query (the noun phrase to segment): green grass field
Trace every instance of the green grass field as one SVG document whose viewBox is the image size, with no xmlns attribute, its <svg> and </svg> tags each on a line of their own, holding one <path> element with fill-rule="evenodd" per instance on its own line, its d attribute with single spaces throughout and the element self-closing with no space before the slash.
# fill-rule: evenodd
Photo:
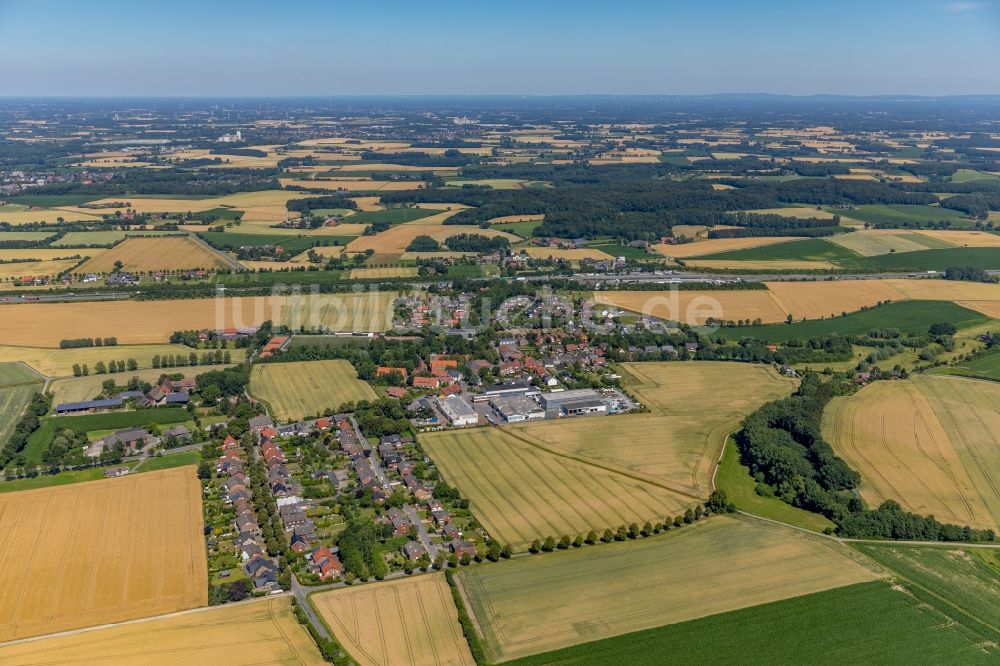
<svg viewBox="0 0 1000 666">
<path fill-rule="evenodd" d="M 821 238 L 810 238 L 801 240 L 770 244 L 759 247 L 718 253 L 704 256 L 705 259 L 716 260 L 749 261 L 791 260 L 836 262 L 856 258 L 856 254 L 842 247 Z"/>
<path fill-rule="evenodd" d="M 1000 247 L 962 247 L 960 248 L 936 249 L 878 255 L 874 256 L 845 258 L 836 262 L 840 267 L 851 270 L 894 271 L 943 271 L 950 267 L 969 267 L 987 270 L 1000 269 Z"/>
<path fill-rule="evenodd" d="M 994 381 L 1000 381 L 1000 350 L 995 350 L 984 354 L 976 358 L 949 366 L 944 366 L 931 370 L 930 374 L 946 374 L 963 376 Z"/>
<path fill-rule="evenodd" d="M 853 543 L 855 548 L 905 579 L 908 588 L 922 601 L 940 607 L 957 621 L 985 635 L 996 644 L 1000 642 L 1000 583 L 1000 550 L 992 549 L 962 548 L 956 545 L 942 546 L 914 546 L 887 544 Z"/>
<path fill-rule="evenodd" d="M 44 452 L 58 429 L 69 429 L 77 432 L 104 431 L 112 431 L 131 427 L 146 426 L 152 424 L 170 424 L 184 422 L 191 418 L 186 409 L 178 407 L 162 407 L 153 409 L 70 416 L 53 416 L 42 419 L 42 425 L 30 436 L 23 454 L 28 463 L 40 463 Z"/>
<path fill-rule="evenodd" d="M 977 171 L 969 169 L 959 169 L 951 176 L 951 182 L 958 183 L 978 182 L 986 181 L 1000 183 L 1000 177 L 992 173 Z"/>
<path fill-rule="evenodd" d="M 879 574 L 857 553 L 828 539 L 757 520 L 724 516 L 714 516 L 657 536 L 596 545 L 461 570 L 456 577 L 482 632 L 488 658 L 498 661 L 539 654 L 579 643 L 686 621 L 875 579 Z"/>
<path fill-rule="evenodd" d="M 18 241 L 41 242 L 55 235 L 54 231 L 2 231 L 0 234 L 0 242 L 11 241 Z"/>
<path fill-rule="evenodd" d="M 91 201 L 95 198 L 93 194 L 86 194 L 82 195 L 24 195 L 5 197 L 6 201 L 13 204 L 19 204 L 28 206 L 49 207 L 74 206 Z M 98 215 L 101 211 L 95 211 Z"/>
<path fill-rule="evenodd" d="M 51 244 L 52 247 L 106 246 L 112 245 L 126 238 L 126 232 L 119 230 L 110 230 L 106 231 L 69 232 L 62 237 Z"/>
<path fill-rule="evenodd" d="M 391 208 L 379 211 L 358 211 L 342 220 L 346 224 L 369 224 L 382 223 L 392 225 L 415 221 L 427 217 L 438 214 L 443 211 L 429 209 L 413 208 Z"/>
<path fill-rule="evenodd" d="M 178 453 L 170 453 L 160 456 L 148 458 L 138 466 L 137 472 L 146 472 L 155 471 L 188 465 L 198 465 L 201 459 L 200 451 L 191 450 Z"/>
<path fill-rule="evenodd" d="M 0 450 L 6 445 L 14 431 L 15 426 L 23 414 L 31 399 L 32 394 L 42 389 L 41 377 L 20 363 L 0 363 Z"/>
<path fill-rule="evenodd" d="M 792 324 L 770 324 L 759 326 L 720 329 L 714 335 L 733 341 L 750 337 L 774 343 L 781 343 L 793 339 L 806 340 L 810 338 L 838 334 L 847 336 L 862 335 L 875 328 L 897 328 L 904 334 L 913 333 L 924 334 L 933 323 L 953 323 L 957 328 L 965 328 L 986 323 L 990 319 L 982 314 L 948 301 L 924 301 L 914 300 L 895 302 L 839 317 L 799 322 Z"/>
<path fill-rule="evenodd" d="M 881 224 L 894 225 L 906 222 L 915 222 L 924 223 L 945 220 L 950 221 L 953 227 L 972 226 L 974 221 L 965 219 L 965 215 L 958 211 L 926 205 L 861 205 L 853 209 L 842 211 L 843 216 L 852 219 L 877 225 Z"/>
<path fill-rule="evenodd" d="M 715 476 L 715 484 L 717 488 L 726 492 L 730 501 L 734 503 L 737 509 L 813 531 L 821 532 L 828 527 L 835 527 L 834 523 L 821 515 L 794 507 L 775 497 L 764 497 L 755 492 L 756 483 L 748 468 L 740 462 L 738 450 L 733 439 L 729 438 L 726 443 L 723 457 Z"/>
<path fill-rule="evenodd" d="M 279 284 L 296 284 L 301 285 L 316 284 L 320 285 L 337 283 L 347 278 L 348 272 L 334 270 L 330 271 L 324 270 L 315 271 L 297 270 L 288 271 L 246 272 L 217 275 L 215 281 L 220 284 L 238 286 L 271 286 Z"/>
<path fill-rule="evenodd" d="M 737 663 L 742 665 L 811 664 L 819 665 L 868 664 L 911 666 L 918 664 L 994 664 L 1000 652 L 980 635 L 961 624 L 953 624 L 947 610 L 922 605 L 917 599 L 882 582 L 863 583 L 580 645 L 510 662 L 511 666 L 572 666 L 599 663 L 608 666 L 668 664 L 681 666 Z"/>
<path fill-rule="evenodd" d="M 531 238 L 535 229 L 542 224 L 543 220 L 530 220 L 532 221 L 515 222 L 492 225 L 491 228 L 501 231 L 514 234 L 523 238 Z"/>
<path fill-rule="evenodd" d="M 253 366 L 250 383 L 250 393 L 269 405 L 272 417 L 279 421 L 291 421 L 322 413 L 329 409 L 337 409 L 341 404 L 366 399 L 373 399 L 377 396 L 371 386 L 357 377 L 357 372 L 348 360 L 332 360 L 258 364 Z"/>
<path fill-rule="evenodd" d="M 330 237 L 320 236 L 294 236 L 271 234 L 257 234 L 234 232 L 205 232 L 197 235 L 217 249 L 234 251 L 244 246 L 252 246 L 256 247 L 268 245 L 282 247 L 291 257 L 318 245 L 332 243 Z"/>
<path fill-rule="evenodd" d="M 636 248 L 612 242 L 599 242 L 594 242 L 588 243 L 587 247 L 599 250 L 614 257 L 618 257 L 622 256 L 628 259 L 643 261 L 663 261 L 662 256 L 658 254 L 649 254 L 642 248 Z"/>
</svg>

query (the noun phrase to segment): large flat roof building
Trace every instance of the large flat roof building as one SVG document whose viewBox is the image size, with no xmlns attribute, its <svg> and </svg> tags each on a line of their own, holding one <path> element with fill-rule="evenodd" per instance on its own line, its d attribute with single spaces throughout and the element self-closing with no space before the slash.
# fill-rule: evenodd
<svg viewBox="0 0 1000 666">
<path fill-rule="evenodd" d="M 442 411 L 452 425 L 457 427 L 478 425 L 479 419 L 477 412 L 472 407 L 465 399 L 458 395 L 451 395 L 437 401 Z"/>
</svg>

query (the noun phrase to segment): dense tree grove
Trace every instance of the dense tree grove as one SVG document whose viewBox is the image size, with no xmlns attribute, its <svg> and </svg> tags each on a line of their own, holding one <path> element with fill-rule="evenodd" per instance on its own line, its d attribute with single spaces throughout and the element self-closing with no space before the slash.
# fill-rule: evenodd
<svg viewBox="0 0 1000 666">
<path fill-rule="evenodd" d="M 385 203 L 462 203 L 473 207 L 459 212 L 447 220 L 445 224 L 479 224 L 495 217 L 509 215 L 545 214 L 545 221 L 533 232 L 538 236 L 579 237 L 592 238 L 602 236 L 652 240 L 668 234 L 672 226 L 679 224 L 734 224 L 732 211 L 771 208 L 787 203 L 844 206 L 867 204 L 926 204 L 938 202 L 933 193 L 911 191 L 876 182 L 816 178 L 765 184 L 733 178 L 734 190 L 714 190 L 709 182 L 696 180 L 678 181 L 665 178 L 671 168 L 667 165 L 631 165 L 613 169 L 575 165 L 541 167 L 503 167 L 495 172 L 481 166 L 467 173 L 483 177 L 527 177 L 550 180 L 556 187 L 501 190 L 482 188 L 434 188 L 386 193 L 382 198 Z M 779 218 L 754 221 L 763 228 L 780 228 L 795 235 L 828 235 L 814 229 L 832 226 L 830 221 L 807 221 Z"/>
<path fill-rule="evenodd" d="M 849 388 L 838 379 L 824 383 L 816 374 L 806 374 L 797 392 L 788 398 L 770 402 L 746 418 L 736 438 L 741 458 L 758 480 L 758 492 L 771 493 L 792 505 L 828 516 L 837 526 L 837 534 L 849 537 L 962 541 L 994 540 L 993 532 L 940 523 L 932 517 L 924 517 L 904 511 L 895 502 L 886 502 L 874 510 L 869 510 L 855 490 L 860 481 L 860 475 L 837 456 L 821 435 L 821 420 L 823 409 L 830 399 Z"/>
</svg>

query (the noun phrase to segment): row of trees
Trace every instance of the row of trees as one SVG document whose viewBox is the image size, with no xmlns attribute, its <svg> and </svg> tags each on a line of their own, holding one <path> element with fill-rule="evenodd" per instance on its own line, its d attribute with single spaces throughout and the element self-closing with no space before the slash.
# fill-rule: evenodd
<svg viewBox="0 0 1000 666">
<path fill-rule="evenodd" d="M 736 437 L 741 459 L 758 481 L 758 493 L 776 496 L 794 506 L 825 515 L 837 525 L 836 533 L 850 537 L 963 541 L 994 540 L 993 531 L 943 524 L 934 519 L 903 511 L 896 503 L 889 501 L 870 511 L 855 490 L 860 482 L 860 475 L 837 456 L 821 434 L 821 420 L 823 409 L 834 396 L 852 390 L 849 384 L 837 379 L 822 383 L 819 375 L 806 374 L 797 392 L 790 397 L 768 403 L 746 418 Z"/>
<path fill-rule="evenodd" d="M 107 337 L 103 338 L 99 337 L 93 338 L 82 338 L 64 339 L 60 340 L 59 346 L 64 349 L 71 348 L 99 347 L 104 346 L 117 346 L 118 342 L 116 337 Z"/>
<path fill-rule="evenodd" d="M 129 358 L 124 360 L 120 359 L 112 359 L 107 362 L 101 361 L 96 362 L 94 366 L 94 374 L 100 375 L 134 371 L 138 369 L 138 364 L 135 358 Z M 74 377 L 90 376 L 90 369 L 87 363 L 82 364 L 76 363 L 72 368 Z"/>
</svg>

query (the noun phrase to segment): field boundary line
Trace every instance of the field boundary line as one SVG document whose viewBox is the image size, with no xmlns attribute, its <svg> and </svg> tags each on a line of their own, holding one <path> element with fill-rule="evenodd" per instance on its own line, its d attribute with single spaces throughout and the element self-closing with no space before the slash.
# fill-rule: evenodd
<svg viewBox="0 0 1000 666">
<path fill-rule="evenodd" d="M 229 607 L 266 602 L 271 599 L 291 596 L 291 592 L 283 592 L 265 597 L 213 606 L 206 606 L 153 616 L 100 625 L 36 636 L 28 637 L 0 643 L 0 648 L 39 641 L 47 639 L 63 637 L 123 626 L 143 623 L 214 610 L 224 606 Z"/>
<path fill-rule="evenodd" d="M 567 453 L 555 450 L 541 443 L 533 442 L 522 435 L 515 434 L 516 429 L 509 429 L 511 436 L 533 447 L 557 457 L 568 459 L 612 473 L 621 475 L 643 483 L 647 483 L 694 500 L 701 501 L 705 499 L 674 487 L 654 478 L 648 478 L 636 472 L 602 464 L 590 458 Z"/>
</svg>

